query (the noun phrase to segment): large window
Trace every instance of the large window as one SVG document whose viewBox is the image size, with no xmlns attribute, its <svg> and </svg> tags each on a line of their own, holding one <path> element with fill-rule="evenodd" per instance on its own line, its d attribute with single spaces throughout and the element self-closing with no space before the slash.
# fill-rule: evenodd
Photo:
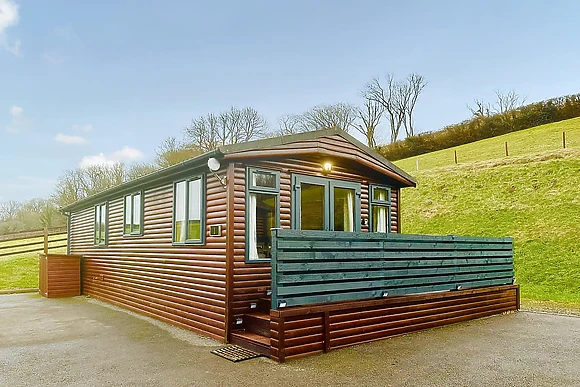
<svg viewBox="0 0 580 387">
<path fill-rule="evenodd" d="M 202 177 L 196 178 L 175 183 L 174 192 L 174 220 L 173 237 L 174 243 L 203 243 L 205 234 L 204 203 L 204 186 Z"/>
<path fill-rule="evenodd" d="M 108 223 L 107 214 L 107 204 L 103 203 L 95 206 L 95 212 L 94 235 L 94 244 L 100 246 L 105 246 L 107 243 L 107 221 Z"/>
<path fill-rule="evenodd" d="M 294 193 L 293 202 L 293 227 L 302 230 L 323 230 L 353 232 L 360 231 L 360 197 L 361 187 L 358 183 L 300 175 L 293 175 L 293 182 Z"/>
<path fill-rule="evenodd" d="M 124 213 L 124 229 L 123 233 L 127 236 L 132 235 L 142 235 L 142 218 L 143 212 L 142 197 L 142 193 L 141 192 L 125 196 Z"/>
<path fill-rule="evenodd" d="M 390 232 L 391 202 L 391 192 L 390 188 L 381 186 L 371 185 L 370 188 L 370 205 L 371 209 L 370 214 L 370 225 L 371 223 L 370 232 Z"/>
<path fill-rule="evenodd" d="M 279 172 L 252 168 L 248 168 L 247 173 L 246 219 L 246 254 L 248 261 L 253 261 L 271 258 L 272 238 L 272 228 L 276 228 L 280 226 L 279 205 Z"/>
</svg>

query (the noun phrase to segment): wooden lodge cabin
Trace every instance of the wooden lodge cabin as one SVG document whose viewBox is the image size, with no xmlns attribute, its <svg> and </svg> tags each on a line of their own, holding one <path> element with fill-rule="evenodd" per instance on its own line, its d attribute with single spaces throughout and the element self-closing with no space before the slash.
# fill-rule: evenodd
<svg viewBox="0 0 580 387">
<path fill-rule="evenodd" d="M 511 239 L 400 234 L 401 188 L 416 186 L 415 179 L 343 131 L 323 130 L 226 146 L 79 201 L 62 209 L 69 219 L 68 254 L 82 255 L 82 293 L 220 340 L 253 349 L 279 361 L 436 326 L 518 309 L 519 290 L 513 283 L 513 248 Z"/>
</svg>

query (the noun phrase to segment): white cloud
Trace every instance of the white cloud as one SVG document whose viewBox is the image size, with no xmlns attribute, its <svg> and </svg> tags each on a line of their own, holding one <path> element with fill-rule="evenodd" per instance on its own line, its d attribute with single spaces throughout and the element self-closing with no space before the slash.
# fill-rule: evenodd
<svg viewBox="0 0 580 387">
<path fill-rule="evenodd" d="M 53 51 L 47 52 L 49 51 L 45 52 L 44 51 L 43 60 L 47 62 L 54 65 L 59 65 L 64 63 L 65 59 L 64 57 Z"/>
<path fill-rule="evenodd" d="M 57 142 L 65 144 L 72 145 L 82 144 L 86 142 L 87 141 L 84 137 L 73 135 L 67 135 L 60 133 L 53 139 Z"/>
<path fill-rule="evenodd" d="M 14 105 L 9 108 L 9 113 L 11 117 L 10 123 L 8 127 L 6 127 L 6 132 L 13 134 L 19 133 L 24 127 L 24 119 L 23 108 L 16 105 Z"/>
<path fill-rule="evenodd" d="M 91 132 L 93 128 L 91 124 L 85 124 L 83 125 L 74 125 L 72 126 L 73 130 L 80 132 L 87 133 Z"/>
<path fill-rule="evenodd" d="M 107 155 L 103 153 L 96 155 L 91 155 L 83 157 L 79 164 L 82 168 L 97 165 L 113 165 L 117 163 L 134 161 L 143 158 L 144 154 L 139 150 L 125 145 L 122 149 Z"/>
<path fill-rule="evenodd" d="M 0 0 L 0 47 L 17 56 L 20 56 L 20 46 L 21 44 L 20 40 L 16 40 L 11 44 L 9 41 L 6 31 L 9 27 L 17 25 L 19 21 L 18 6 L 13 0 Z"/>
<path fill-rule="evenodd" d="M 9 110 L 11 115 L 14 119 L 17 119 L 21 117 L 23 112 L 23 108 L 19 106 L 15 105 L 12 105 Z"/>
</svg>

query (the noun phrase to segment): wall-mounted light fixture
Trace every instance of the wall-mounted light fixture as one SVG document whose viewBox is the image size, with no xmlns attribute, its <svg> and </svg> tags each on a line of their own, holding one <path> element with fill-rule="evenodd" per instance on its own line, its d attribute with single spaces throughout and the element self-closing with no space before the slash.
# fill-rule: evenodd
<svg viewBox="0 0 580 387">
<path fill-rule="evenodd" d="M 332 170 L 332 163 L 328 162 L 324 162 L 322 166 L 322 172 L 325 174 L 327 174 L 331 172 Z"/>
<path fill-rule="evenodd" d="M 283 300 L 279 300 L 278 302 L 278 306 L 279 308 L 283 308 L 287 306 L 287 302 Z"/>
<path fill-rule="evenodd" d="M 215 158 L 212 157 L 208 159 L 207 164 L 210 171 L 220 182 L 223 187 L 226 188 L 226 184 L 225 180 L 216 173 L 220 168 L 220 161 Z"/>
</svg>

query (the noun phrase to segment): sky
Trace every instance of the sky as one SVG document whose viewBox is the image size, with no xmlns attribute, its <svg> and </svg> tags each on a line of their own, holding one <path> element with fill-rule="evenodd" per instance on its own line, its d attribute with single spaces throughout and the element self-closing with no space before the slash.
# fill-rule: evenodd
<svg viewBox="0 0 580 387">
<path fill-rule="evenodd" d="M 390 72 L 401 79 L 415 71 L 429 81 L 415 108 L 416 131 L 429 131 L 470 118 L 466 105 L 476 98 L 493 102 L 495 90 L 514 90 L 530 102 L 580 92 L 580 56 L 577 17 L 580 12 L 580 1 L 387 1 L 298 0 L 288 1 L 156 1 L 0 0 L 0 202 L 50 196 L 63 171 L 97 163 L 153 161 L 157 146 L 168 136 L 180 137 L 192 118 L 211 113 L 218 113 L 231 107 L 253 107 L 266 117 L 272 129 L 277 129 L 279 116 L 302 112 L 317 104 L 361 103 L 360 90 L 374 77 L 383 77 Z M 383 123 L 381 137 L 387 140 L 387 126 Z"/>
</svg>

